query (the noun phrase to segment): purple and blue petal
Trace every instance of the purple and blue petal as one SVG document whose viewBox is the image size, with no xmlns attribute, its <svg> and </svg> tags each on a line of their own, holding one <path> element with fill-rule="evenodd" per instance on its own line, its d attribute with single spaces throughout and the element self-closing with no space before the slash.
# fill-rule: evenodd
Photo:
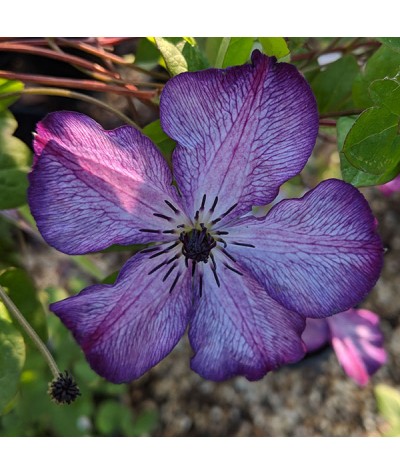
<svg viewBox="0 0 400 475">
<path fill-rule="evenodd" d="M 318 318 L 335 314 L 354 306 L 364 298 L 376 283 L 383 264 L 383 247 L 376 230 L 376 221 L 365 198 L 356 188 L 339 180 L 332 179 L 323 182 L 299 199 L 284 200 L 273 207 L 265 218 L 259 219 L 251 217 L 245 218 L 229 229 L 229 236 L 225 236 L 229 248 L 235 251 L 234 255 L 247 270 L 252 273 L 268 292 L 271 297 L 287 308 L 297 312 L 306 317 Z M 234 243 L 247 243 L 255 247 L 239 246 Z"/>
<path fill-rule="evenodd" d="M 313 149 L 318 131 L 318 114 L 315 100 L 308 84 L 294 66 L 286 63 L 277 63 L 275 58 L 270 58 L 254 50 L 251 64 L 222 70 L 212 69 L 191 73 L 183 73 L 171 79 L 166 85 L 160 98 L 160 115 L 162 127 L 178 144 L 173 154 L 174 174 L 179 188 L 186 202 L 186 210 L 191 217 L 199 207 L 204 193 L 213 200 L 218 196 L 216 215 L 223 213 L 233 205 L 238 203 L 228 220 L 251 211 L 252 206 L 267 204 L 275 198 L 281 185 L 302 170 Z"/>
<path fill-rule="evenodd" d="M 114 285 L 95 285 L 87 288 L 77 295 L 51 305 L 51 309 L 74 335 L 92 368 L 100 375 L 112 382 L 117 383 L 127 382 L 138 378 L 170 353 L 185 332 L 192 310 L 192 299 L 190 275 L 184 265 L 177 266 L 164 282 L 162 278 L 167 269 L 150 272 L 164 260 L 162 255 L 159 259 L 150 259 L 142 254 L 136 254 L 124 266 Z"/>
<path fill-rule="evenodd" d="M 103 249 L 113 244 L 125 245 L 165 240 L 165 235 L 144 232 L 139 229 L 168 229 L 168 221 L 153 214 L 175 214 L 164 202 L 170 201 L 177 210 L 180 206 L 180 200 L 172 183 L 172 175 L 165 161 L 158 150 L 149 139 L 132 127 L 126 126 L 107 131 L 89 117 L 73 112 L 58 112 L 50 114 L 38 125 L 34 143 L 35 157 L 33 169 L 29 176 L 30 184 L 28 194 L 31 211 L 44 238 L 50 245 L 67 254 L 82 254 Z"/>
<path fill-rule="evenodd" d="M 206 379 L 221 381 L 240 374 L 250 380 L 258 380 L 268 372 L 276 369 L 282 365 L 296 362 L 303 358 L 305 350 L 301 337 L 305 324 L 305 319 L 285 308 L 269 297 L 259 283 L 248 274 L 238 275 L 217 262 L 220 287 L 218 287 L 209 265 L 204 265 L 203 293 L 189 327 L 189 339 L 195 354 L 191 361 L 191 368 Z"/>
</svg>

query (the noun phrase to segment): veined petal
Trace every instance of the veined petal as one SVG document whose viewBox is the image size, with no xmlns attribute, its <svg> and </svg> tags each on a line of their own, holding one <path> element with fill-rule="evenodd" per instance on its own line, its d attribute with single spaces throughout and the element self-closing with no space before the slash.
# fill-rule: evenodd
<svg viewBox="0 0 400 475">
<path fill-rule="evenodd" d="M 326 344 L 330 341 L 330 332 L 328 324 L 326 319 L 317 319 L 307 318 L 306 321 L 306 326 L 304 331 L 302 335 L 302 339 L 306 346 L 308 352 L 313 352 L 317 350 Z"/>
<path fill-rule="evenodd" d="M 363 309 L 350 309 L 327 319 L 332 335 L 332 345 L 339 361 L 348 376 L 360 385 L 364 385 L 368 383 L 369 377 L 373 374 L 386 362 L 387 356 L 386 352 L 383 346 L 383 336 L 379 328 L 379 317 L 373 312 Z"/>
<path fill-rule="evenodd" d="M 116 383 L 126 382 L 138 378 L 170 353 L 184 333 L 190 316 L 192 301 L 190 278 L 183 264 L 175 268 L 163 283 L 162 278 L 165 272 L 161 271 L 149 273 L 163 258 L 153 259 L 137 254 L 126 263 L 114 285 L 95 285 L 84 290 L 78 295 L 53 304 L 51 309 L 71 331 L 84 352 L 92 368 L 99 374 L 110 381 Z M 175 283 L 176 275 L 181 274 Z"/>
<path fill-rule="evenodd" d="M 383 262 L 383 247 L 376 230 L 376 222 L 366 200 L 357 189 L 343 181 L 332 179 L 323 182 L 299 199 L 284 200 L 273 207 L 265 218 L 259 219 L 248 217 L 229 229 L 229 236 L 225 237 L 229 250 L 234 253 L 240 263 L 248 269 L 268 291 L 269 295 L 284 306 L 305 316 L 317 318 L 334 314 L 347 309 L 359 303 L 374 286 L 379 276 Z M 236 242 L 250 243 L 253 248 L 228 244 Z"/>
<path fill-rule="evenodd" d="M 281 365 L 299 361 L 304 355 L 305 348 L 300 337 L 306 321 L 298 315 L 284 308 L 268 296 L 263 288 L 251 276 L 235 274 L 222 266 L 218 273 L 221 287 L 217 286 L 209 265 L 204 267 L 203 286 L 203 294 L 199 300 L 199 305 L 190 324 L 189 338 L 195 354 L 191 361 L 191 368 L 205 378 L 217 381 L 221 381 L 240 374 L 251 380 L 261 379 L 268 371 L 276 369 Z"/>
<path fill-rule="evenodd" d="M 238 201 L 236 209 L 229 215 L 229 219 L 242 215 L 251 210 L 251 205 L 261 205 L 271 202 L 277 194 L 280 185 L 301 171 L 310 155 L 314 146 L 318 130 L 318 116 L 316 103 L 310 88 L 296 68 L 286 63 L 277 63 L 275 58 L 270 58 L 255 50 L 252 57 L 252 64 L 229 68 L 224 70 L 212 69 L 191 73 L 181 74 L 168 81 L 161 96 L 160 105 L 161 124 L 167 134 L 178 142 L 173 155 L 174 175 L 187 204 L 187 212 L 191 215 L 198 207 L 204 194 L 212 198 L 219 197 L 216 213 L 222 213 Z"/>
<path fill-rule="evenodd" d="M 179 208 L 180 200 L 172 184 L 172 176 L 164 159 L 149 139 L 135 129 L 129 126 L 107 131 L 89 117 L 73 112 L 50 113 L 38 126 L 35 141 L 35 163 L 29 176 L 30 184 L 28 194 L 31 211 L 43 236 L 50 245 L 68 254 L 81 254 L 106 248 L 112 244 L 127 244 L 166 240 L 165 235 L 143 232 L 139 229 L 166 229 L 169 225 L 165 219 L 155 216 L 154 213 L 170 215 L 175 219 L 175 213 L 166 205 L 165 200 L 173 203 L 175 208 Z"/>
</svg>

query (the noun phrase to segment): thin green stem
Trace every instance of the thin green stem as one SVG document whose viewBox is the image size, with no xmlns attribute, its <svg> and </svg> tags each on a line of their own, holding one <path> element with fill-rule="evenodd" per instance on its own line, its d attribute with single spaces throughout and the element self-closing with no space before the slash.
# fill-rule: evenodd
<svg viewBox="0 0 400 475">
<path fill-rule="evenodd" d="M 332 112 L 320 115 L 320 119 L 349 116 L 356 115 L 360 115 L 363 111 L 363 109 L 351 109 L 353 110 L 348 110 L 342 111 Z"/>
<path fill-rule="evenodd" d="M 0 284 L 0 297 L 12 315 L 24 330 L 40 352 L 46 361 L 55 379 L 59 377 L 60 371 L 56 363 L 51 354 L 45 345 L 35 331 L 28 322 L 7 294 L 4 288 Z"/>
<path fill-rule="evenodd" d="M 222 68 L 224 59 L 231 39 L 230 37 L 224 37 L 221 42 L 215 63 L 215 67 L 218 68 Z"/>
<path fill-rule="evenodd" d="M 113 113 L 119 117 L 125 122 L 137 129 L 140 130 L 139 126 L 127 116 L 111 106 L 99 100 L 87 95 L 73 91 L 65 89 L 57 88 L 51 88 L 41 87 L 39 88 L 27 88 L 21 91 L 10 93 L 0 95 L 0 99 L 17 96 L 21 94 L 36 95 L 44 95 L 64 97 L 85 101 L 103 108 Z"/>
</svg>

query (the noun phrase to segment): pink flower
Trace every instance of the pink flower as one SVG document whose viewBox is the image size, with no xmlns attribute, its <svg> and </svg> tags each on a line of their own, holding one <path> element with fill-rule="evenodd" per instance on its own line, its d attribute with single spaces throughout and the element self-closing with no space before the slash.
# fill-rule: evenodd
<svg viewBox="0 0 400 475">
<path fill-rule="evenodd" d="M 338 359 L 346 374 L 358 384 L 364 387 L 369 381 L 369 377 L 377 371 L 387 360 L 387 354 L 383 346 L 383 336 L 379 328 L 379 316 L 367 309 L 351 309 L 324 319 L 307 319 L 306 327 L 302 337 L 309 353 L 316 350 L 329 342 L 331 343 Z"/>
</svg>

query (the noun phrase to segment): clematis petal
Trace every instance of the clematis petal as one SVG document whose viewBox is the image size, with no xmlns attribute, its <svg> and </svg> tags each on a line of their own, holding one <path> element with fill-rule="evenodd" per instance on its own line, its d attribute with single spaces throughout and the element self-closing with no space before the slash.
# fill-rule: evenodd
<svg viewBox="0 0 400 475">
<path fill-rule="evenodd" d="M 250 212 L 252 205 L 261 205 L 271 202 L 277 194 L 280 185 L 301 171 L 310 155 L 314 146 L 318 130 L 318 116 L 316 103 L 310 88 L 296 68 L 286 63 L 277 63 L 275 58 L 270 58 L 254 50 L 251 64 L 222 70 L 214 69 L 181 74 L 168 81 L 161 96 L 160 103 L 161 124 L 167 134 L 178 142 L 173 155 L 174 175 L 187 204 L 187 210 L 190 215 L 199 208 L 204 193 L 212 199 L 219 197 L 216 213 L 222 214 L 231 206 L 238 202 L 236 209 L 229 215 L 229 219 Z"/>
<path fill-rule="evenodd" d="M 379 317 L 373 312 L 363 309 L 351 309 L 327 319 L 332 335 L 332 345 L 339 361 L 347 375 L 360 385 L 365 385 L 369 382 L 369 377 L 373 374 L 386 362 L 387 356 L 385 349 L 383 347 L 383 336 L 379 328 Z"/>
<path fill-rule="evenodd" d="M 53 304 L 51 309 L 71 331 L 84 352 L 91 366 L 98 374 L 115 383 L 127 382 L 139 377 L 170 353 L 184 333 L 191 311 L 192 300 L 190 279 L 185 271 L 177 266 L 165 282 L 161 281 L 165 272 L 148 273 L 160 262 L 137 254 L 126 263 L 114 285 L 95 285 L 84 290 L 78 295 Z M 183 273 L 169 292 L 179 272 Z"/>
<path fill-rule="evenodd" d="M 273 370 L 284 364 L 299 361 L 304 355 L 305 348 L 300 337 L 305 325 L 304 318 L 284 308 L 268 296 L 262 287 L 250 276 L 236 274 L 222 267 L 219 271 L 220 288 L 216 284 L 209 265 L 204 266 L 203 293 L 189 329 L 189 338 L 195 354 L 191 361 L 191 368 L 205 378 L 217 381 L 224 380 L 240 374 L 251 380 L 261 379 L 268 371 Z"/>
<path fill-rule="evenodd" d="M 374 286 L 379 276 L 383 262 L 383 247 L 376 230 L 376 222 L 366 200 L 356 188 L 339 180 L 334 179 L 323 182 L 299 199 L 284 200 L 273 207 L 265 218 L 259 219 L 251 217 L 243 219 L 239 225 L 230 228 L 226 241 L 230 250 L 234 248 L 235 256 L 258 280 L 267 290 L 270 296 L 286 307 L 308 317 L 317 318 L 334 314 L 347 309 L 359 303 Z M 254 248 L 238 246 L 234 242 L 250 243 Z"/>
<path fill-rule="evenodd" d="M 313 352 L 325 345 L 330 341 L 330 332 L 328 324 L 326 319 L 317 319 L 308 318 L 306 321 L 306 326 L 304 331 L 302 335 L 302 339 L 306 346 L 308 352 Z"/>
<path fill-rule="evenodd" d="M 399 175 L 391 181 L 386 183 L 382 185 L 378 185 L 377 187 L 385 196 L 389 196 L 396 192 L 400 191 L 400 175 Z"/>
<path fill-rule="evenodd" d="M 30 176 L 29 201 L 32 213 L 43 236 L 50 245 L 68 254 L 81 254 L 103 249 L 113 244 L 133 244 L 165 239 L 161 232 L 155 237 L 154 233 L 140 232 L 139 229 L 165 229 L 169 226 L 165 219 L 155 216 L 154 213 L 176 215 L 163 200 L 169 200 L 178 210 L 180 201 L 175 189 L 171 186 L 172 176 L 165 161 L 150 140 L 134 128 L 127 126 L 107 131 L 89 117 L 73 112 L 50 113 L 38 126 L 35 141 L 35 162 Z"/>
</svg>

